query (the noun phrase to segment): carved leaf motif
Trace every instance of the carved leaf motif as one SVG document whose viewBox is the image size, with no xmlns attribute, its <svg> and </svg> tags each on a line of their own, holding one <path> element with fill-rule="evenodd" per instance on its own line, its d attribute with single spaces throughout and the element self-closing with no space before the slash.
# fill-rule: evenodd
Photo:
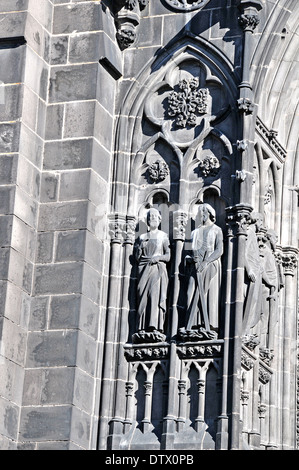
<svg viewBox="0 0 299 470">
<path fill-rule="evenodd" d="M 169 174 L 169 169 L 168 165 L 164 162 L 160 160 L 157 160 L 157 161 L 151 164 L 148 169 L 148 173 L 151 180 L 156 183 L 162 181 L 164 181 Z"/>
</svg>

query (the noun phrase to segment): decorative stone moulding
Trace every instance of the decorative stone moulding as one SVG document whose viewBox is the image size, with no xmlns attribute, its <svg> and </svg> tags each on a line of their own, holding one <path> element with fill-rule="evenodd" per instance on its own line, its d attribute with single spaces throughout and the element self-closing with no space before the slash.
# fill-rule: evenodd
<svg viewBox="0 0 299 470">
<path fill-rule="evenodd" d="M 174 9 L 181 11 L 185 11 L 187 12 L 200 9 L 202 8 L 209 3 L 210 0 L 165 0 L 165 1 L 168 5 Z"/>
</svg>

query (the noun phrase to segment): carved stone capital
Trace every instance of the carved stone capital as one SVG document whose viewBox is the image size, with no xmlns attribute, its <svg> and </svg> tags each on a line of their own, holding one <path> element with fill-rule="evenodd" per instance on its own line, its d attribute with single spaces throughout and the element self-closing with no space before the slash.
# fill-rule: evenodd
<svg viewBox="0 0 299 470">
<path fill-rule="evenodd" d="M 235 206 L 226 209 L 227 215 L 226 220 L 228 227 L 229 235 L 247 235 L 247 231 L 249 226 L 251 222 L 251 213 L 253 209 L 251 206 L 243 204 L 239 204 Z"/>
<path fill-rule="evenodd" d="M 249 400 L 250 395 L 248 391 L 244 390 L 241 390 L 241 400 L 243 405 L 247 405 L 247 404 Z"/>
<path fill-rule="evenodd" d="M 109 232 L 111 243 L 113 243 L 122 244 L 125 238 L 126 226 L 126 217 L 122 215 L 118 214 L 111 214 L 109 217 Z"/>
<path fill-rule="evenodd" d="M 282 247 L 281 259 L 284 275 L 288 275 L 293 276 L 295 275 L 298 264 L 298 251 L 296 248 L 288 247 Z"/>
<path fill-rule="evenodd" d="M 179 380 L 178 382 L 178 386 L 179 394 L 181 395 L 186 393 L 187 385 L 186 380 Z"/>
<path fill-rule="evenodd" d="M 126 221 L 126 222 L 125 243 L 133 245 L 135 241 L 136 223 L 136 218 L 133 216 L 127 216 Z"/>
<path fill-rule="evenodd" d="M 126 389 L 126 396 L 128 397 L 132 397 L 133 395 L 134 388 L 134 384 L 131 382 L 127 382 L 125 387 Z"/>
</svg>

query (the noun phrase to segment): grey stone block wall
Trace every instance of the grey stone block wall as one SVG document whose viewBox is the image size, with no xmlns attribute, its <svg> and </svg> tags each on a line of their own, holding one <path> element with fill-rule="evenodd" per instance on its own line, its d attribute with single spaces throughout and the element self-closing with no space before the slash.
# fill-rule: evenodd
<svg viewBox="0 0 299 470">
<path fill-rule="evenodd" d="M 31 1 L 1 3 L 1 39 L 24 37 L 24 44 L 11 43 L 0 49 L 1 75 L 0 131 L 1 135 L 0 203 L 1 211 L 1 392 L 1 449 L 95 448 L 104 321 L 102 292 L 107 274 L 103 269 L 107 255 L 107 243 L 103 235 L 102 222 L 107 213 L 112 143 L 115 79 L 99 65 L 101 40 L 104 36 L 112 63 L 120 53 L 113 34 L 114 20 L 101 2 L 59 2 Z"/>
</svg>

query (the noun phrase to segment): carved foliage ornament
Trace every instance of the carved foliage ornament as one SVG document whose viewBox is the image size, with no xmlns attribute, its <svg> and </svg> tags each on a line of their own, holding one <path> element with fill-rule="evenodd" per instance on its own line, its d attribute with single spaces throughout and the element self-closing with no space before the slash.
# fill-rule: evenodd
<svg viewBox="0 0 299 470">
<path fill-rule="evenodd" d="M 151 164 L 148 169 L 149 176 L 152 181 L 156 183 L 160 182 L 165 180 L 169 174 L 169 168 L 167 164 L 161 160 L 157 160 L 157 161 Z"/>
<path fill-rule="evenodd" d="M 204 88 L 198 90 L 199 82 L 198 78 L 193 78 L 189 80 L 183 79 L 179 83 L 180 92 L 173 91 L 168 98 L 168 103 L 169 107 L 168 112 L 168 116 L 175 117 L 176 125 L 179 127 L 185 128 L 187 125 L 195 127 L 197 114 L 205 114 L 207 111 L 208 90 Z"/>
<path fill-rule="evenodd" d="M 210 0 L 165 0 L 168 5 L 177 10 L 184 11 L 190 11 L 202 8 L 209 3 Z"/>
<path fill-rule="evenodd" d="M 216 176 L 218 173 L 220 169 L 220 163 L 217 157 L 212 155 L 208 155 L 199 163 L 199 167 L 204 177 L 212 176 Z"/>
</svg>

